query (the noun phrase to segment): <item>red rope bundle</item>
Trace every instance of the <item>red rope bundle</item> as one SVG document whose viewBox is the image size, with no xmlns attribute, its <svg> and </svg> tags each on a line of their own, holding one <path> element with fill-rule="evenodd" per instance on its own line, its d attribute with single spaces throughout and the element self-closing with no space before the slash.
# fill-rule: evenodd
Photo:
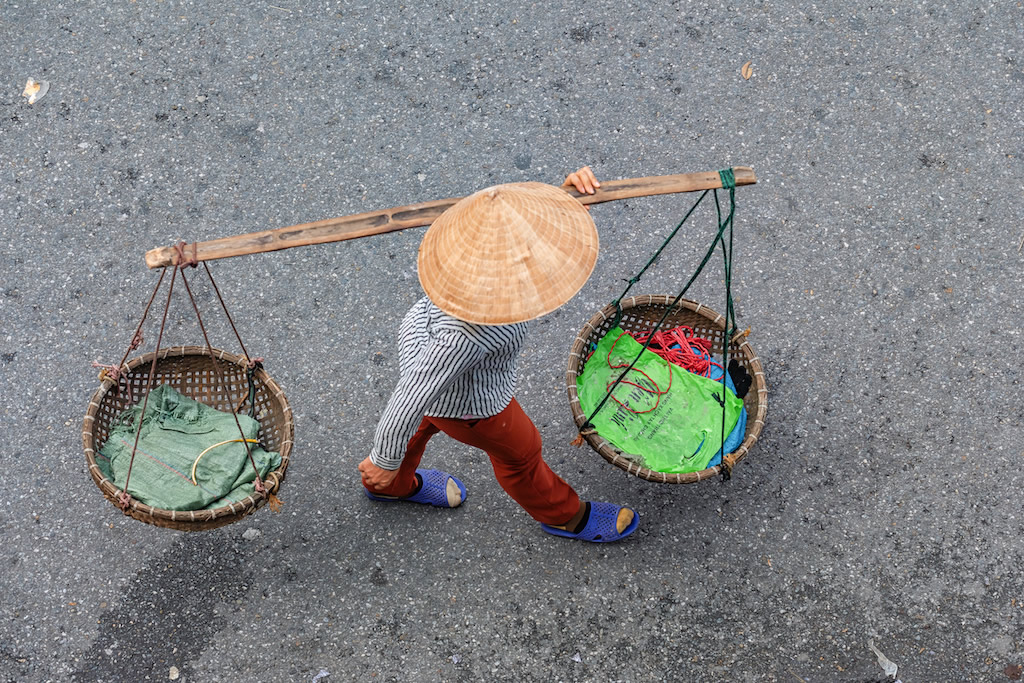
<svg viewBox="0 0 1024 683">
<path fill-rule="evenodd" d="M 691 327 L 682 326 L 656 332 L 647 348 L 668 362 L 700 376 L 710 377 L 710 368 L 714 366 L 721 369 L 722 365 L 711 359 L 711 340 L 696 336 Z M 631 369 L 643 376 L 649 384 L 645 385 L 625 379 L 621 380 L 620 384 L 630 385 L 644 392 L 655 396 L 655 405 L 644 411 L 638 411 L 628 406 L 611 393 L 610 397 L 618 404 L 634 414 L 642 414 L 651 412 L 659 406 L 661 396 L 667 394 L 672 384 L 672 373 L 669 373 L 668 387 L 663 390 L 651 377 L 641 370 L 635 368 Z M 622 337 L 628 334 L 641 344 L 646 344 L 651 335 L 644 333 L 622 332 L 610 348 L 606 358 L 609 368 L 615 369 L 629 367 L 625 363 L 613 364 L 612 356 L 615 346 Z M 723 381 L 724 370 L 717 381 Z M 608 383 L 609 391 L 614 383 Z"/>
<path fill-rule="evenodd" d="M 614 394 L 610 394 L 611 398 L 622 407 L 635 414 L 645 414 L 653 411 L 659 406 L 661 396 L 667 394 L 672 384 L 672 375 L 670 371 L 668 386 L 663 392 L 660 387 L 648 374 L 634 367 L 632 371 L 639 373 L 649 382 L 649 387 L 626 379 L 624 379 L 619 383 L 632 386 L 643 392 L 656 396 L 655 405 L 645 411 L 638 411 L 630 407 L 618 399 Z M 628 363 L 612 364 L 612 353 L 619 340 L 628 333 L 623 331 L 609 349 L 606 360 L 610 369 L 628 368 Z M 614 382 L 609 382 L 606 388 L 610 392 Z"/>
<path fill-rule="evenodd" d="M 698 375 L 709 377 L 712 365 L 721 369 L 721 365 L 711 359 L 711 343 L 708 339 L 697 337 L 692 328 L 682 326 L 656 332 L 647 348 L 667 361 Z M 644 333 L 632 335 L 639 344 L 646 344 L 651 335 Z"/>
</svg>

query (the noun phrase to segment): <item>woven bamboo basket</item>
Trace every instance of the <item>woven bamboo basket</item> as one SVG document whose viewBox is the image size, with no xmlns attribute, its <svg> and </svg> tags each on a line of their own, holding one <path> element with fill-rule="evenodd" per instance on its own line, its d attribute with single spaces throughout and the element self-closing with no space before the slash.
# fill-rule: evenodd
<svg viewBox="0 0 1024 683">
<path fill-rule="evenodd" d="M 154 355 L 157 359 L 153 386 L 167 383 L 186 396 L 222 411 L 240 410 L 242 400 L 247 413 L 249 390 L 246 359 L 241 356 L 214 349 L 215 362 L 206 346 L 182 346 L 158 350 L 127 362 L 118 383 L 106 377 L 90 400 L 82 431 L 83 446 L 91 476 L 106 498 L 120 509 L 118 498 L 123 491 L 103 475 L 94 458 L 108 437 L 112 423 L 124 410 L 141 400 L 146 390 L 149 372 Z M 281 486 L 290 458 L 294 435 L 293 415 L 283 391 L 262 368 L 258 367 L 254 372 L 256 417 L 260 425 L 258 434 L 259 444 L 264 450 L 280 452 L 281 464 L 263 480 L 269 494 L 275 494 Z M 158 526 L 187 531 L 209 530 L 234 522 L 254 512 L 267 502 L 267 494 L 255 493 L 242 501 L 217 508 L 191 511 L 174 511 L 151 507 L 133 499 L 126 513 L 137 520 Z"/>
<path fill-rule="evenodd" d="M 602 437 L 592 428 L 582 429 L 589 416 L 582 412 L 577 390 L 577 378 L 581 374 L 592 344 L 598 343 L 612 326 L 616 313 L 615 305 L 609 305 L 594 315 L 578 334 L 571 348 L 566 376 L 567 391 L 572 415 L 585 440 L 607 461 L 633 475 L 657 483 L 695 483 L 721 473 L 724 465 L 728 471 L 748 454 L 763 429 L 767 404 L 767 390 L 761 363 L 743 334 L 737 335 L 729 342 L 729 356 L 743 365 L 752 378 L 751 387 L 743 401 L 748 416 L 744 439 L 737 449 L 723 457 L 723 463 L 697 472 L 685 473 L 666 473 L 650 470 L 639 465 L 635 456 L 631 458 Z M 662 330 L 684 325 L 692 328 L 696 335 L 711 340 L 713 355 L 720 357 L 723 349 L 725 330 L 725 318 L 711 309 L 696 302 L 683 299 L 667 317 Z M 652 330 L 675 298 L 663 295 L 645 295 L 628 298 L 619 303 L 623 312 L 618 326 L 629 333 Z"/>
</svg>

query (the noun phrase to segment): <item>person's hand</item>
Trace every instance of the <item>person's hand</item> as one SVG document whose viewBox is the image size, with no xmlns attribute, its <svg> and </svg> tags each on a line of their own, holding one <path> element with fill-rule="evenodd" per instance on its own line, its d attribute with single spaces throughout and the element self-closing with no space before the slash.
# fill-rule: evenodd
<svg viewBox="0 0 1024 683">
<path fill-rule="evenodd" d="M 594 194 L 597 188 L 600 188 L 600 183 L 589 166 L 585 166 L 568 175 L 563 185 L 565 187 L 573 187 L 582 194 Z"/>
<path fill-rule="evenodd" d="M 367 457 L 359 464 L 358 469 L 361 474 L 364 486 L 372 490 L 382 490 L 387 488 L 394 480 L 397 476 L 399 470 L 386 470 L 379 467 L 372 463 L 371 459 Z"/>
</svg>

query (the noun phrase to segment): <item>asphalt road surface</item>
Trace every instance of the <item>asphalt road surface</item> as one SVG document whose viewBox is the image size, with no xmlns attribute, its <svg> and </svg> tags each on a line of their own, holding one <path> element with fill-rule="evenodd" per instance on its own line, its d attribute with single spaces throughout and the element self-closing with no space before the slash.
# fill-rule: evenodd
<svg viewBox="0 0 1024 683">
<path fill-rule="evenodd" d="M 1021 340 L 1024 226 L 1024 10 L 1019 2 L 837 1 L 504 3 L 61 1 L 5 0 L 0 9 L 0 429 L 4 441 L 0 516 L 0 681 L 620 681 L 881 681 L 885 676 L 869 640 L 912 682 L 1017 680 L 1024 665 Z M 97 380 L 91 361 L 120 359 L 157 277 L 142 262 L 147 249 L 466 194 L 494 183 L 533 180 L 556 183 L 583 163 L 608 179 L 752 166 L 760 182 L 737 191 L 735 288 L 740 321 L 764 364 L 769 388 L 767 424 L 759 443 L 730 480 L 678 486 L 649 483 L 610 466 L 587 447 L 578 449 L 562 381 L 570 343 L 587 318 L 617 295 L 694 200 L 685 194 L 594 206 L 603 249 L 591 280 L 567 306 L 533 324 L 522 362 L 518 398 L 542 431 L 549 463 L 587 498 L 629 504 L 642 515 L 639 532 L 619 545 L 587 545 L 548 536 L 499 489 L 483 454 L 441 437 L 431 442 L 426 462 L 461 476 L 471 497 L 456 511 L 372 503 L 363 496 L 356 468 L 397 375 L 396 330 L 407 307 L 421 296 L 414 263 L 423 229 L 212 264 L 246 344 L 284 388 L 296 414 L 296 445 L 281 496 L 286 506 L 205 534 L 176 532 L 132 521 L 104 500 L 88 476 L 80 438 L 82 417 Z M 711 238 L 714 217 L 698 214 L 634 291 L 674 294 Z M 172 307 L 166 344 L 202 342 L 184 301 Z M 691 293 L 714 308 L 725 298 L 715 265 Z M 48 81 L 49 91 L 32 105 L 20 94 L 29 78 Z M 211 335 L 232 351 L 230 329 L 211 315 Z"/>
</svg>

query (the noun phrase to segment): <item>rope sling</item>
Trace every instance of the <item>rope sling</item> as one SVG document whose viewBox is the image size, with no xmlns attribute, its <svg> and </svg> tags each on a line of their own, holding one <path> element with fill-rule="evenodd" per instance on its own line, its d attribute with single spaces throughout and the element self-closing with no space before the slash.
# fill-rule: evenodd
<svg viewBox="0 0 1024 683">
<path fill-rule="evenodd" d="M 685 296 L 719 248 L 722 255 L 725 295 L 725 316 L 714 315 L 714 322 L 721 322 L 722 391 L 724 391 L 730 367 L 730 346 L 744 346 L 743 365 L 750 365 L 755 390 L 753 403 L 758 403 L 753 423 L 755 440 L 763 423 L 765 389 L 760 364 L 745 341 L 749 329 L 738 333 L 732 289 L 736 177 L 731 169 L 718 171 L 722 188 L 727 194 L 727 206 L 724 211 L 718 189 L 704 190 L 683 217 L 637 274 L 627 280 L 623 292 L 585 327 L 573 346 L 567 378 L 571 406 L 580 432 L 573 443 L 580 446 L 585 439 L 607 459 L 630 472 L 645 471 L 641 476 L 656 481 L 669 481 L 675 476 L 675 483 L 690 483 L 707 477 L 705 470 L 693 476 L 682 476 L 651 471 L 632 462 L 625 466 L 621 459 L 623 452 L 617 448 L 607 448 L 610 444 L 599 436 L 593 420 L 611 400 L 623 405 L 614 395 L 614 390 L 622 384 L 639 385 L 627 379 L 631 370 L 643 374 L 647 385 L 638 387 L 656 396 L 658 401 L 668 392 L 635 367 L 657 338 L 659 332 L 680 310 Z M 629 364 L 609 365 L 613 369 L 625 368 L 611 383 L 597 405 L 588 414 L 583 414 L 575 383 L 585 361 L 585 349 L 610 330 L 619 327 L 624 315 L 623 301 L 659 257 L 710 193 L 714 201 L 717 229 L 711 243 L 695 270 L 675 297 L 659 297 L 657 302 L 648 297 L 645 305 L 657 309 L 657 319 L 652 326 L 644 326 L 640 350 Z M 729 459 L 723 451 L 722 465 L 714 467 L 724 480 L 729 480 L 736 459 Z M 726 440 L 726 401 L 713 394 L 714 399 L 721 404 L 720 436 L 722 445 Z M 710 311 L 697 303 L 695 313 Z M 752 446 L 744 440 L 743 455 Z M 668 378 L 671 387 L 671 370 Z M 636 413 L 651 411 L 630 411 Z"/>
<path fill-rule="evenodd" d="M 267 376 L 261 359 L 250 356 L 207 264 L 201 264 L 242 352 L 240 357 L 214 348 L 185 270 L 199 266 L 194 253 L 188 255 L 184 241 L 176 246 L 178 257 L 172 270 L 156 345 L 158 351 L 126 364 L 129 354 L 143 343 L 142 330 L 169 269 L 163 268 L 125 353 L 118 365 L 92 364 L 101 368 L 101 387 L 94 396 L 83 427 L 83 438 L 92 476 L 107 498 L 126 514 L 153 524 L 186 530 L 213 528 L 236 520 L 265 504 L 277 512 L 283 504 L 276 495 L 288 463 L 293 433 L 291 411 L 279 387 Z M 198 487 L 197 469 L 228 444 L 241 443 L 253 475 L 251 481 L 252 494 L 241 501 L 230 501 L 218 508 L 190 510 L 163 509 L 143 504 L 129 493 L 132 474 L 135 469 L 144 419 L 158 374 L 177 387 L 172 390 L 232 417 L 239 437 L 223 439 L 196 453 L 189 474 L 177 473 Z M 107 440 L 112 429 L 132 407 L 141 404 L 124 482 L 113 483 L 95 461 L 100 448 Z M 162 346 L 171 302 L 179 276 L 188 297 L 206 347 L 181 347 L 166 350 Z M 264 442 L 279 449 L 280 465 L 264 476 L 257 464 L 253 449 Z M 259 426 L 259 439 L 246 432 L 239 418 L 246 404 L 248 417 Z M 140 401 L 135 400 L 135 388 L 144 388 Z M 168 366 L 158 373 L 159 363 Z M 148 373 L 140 372 L 148 364 Z"/>
</svg>

